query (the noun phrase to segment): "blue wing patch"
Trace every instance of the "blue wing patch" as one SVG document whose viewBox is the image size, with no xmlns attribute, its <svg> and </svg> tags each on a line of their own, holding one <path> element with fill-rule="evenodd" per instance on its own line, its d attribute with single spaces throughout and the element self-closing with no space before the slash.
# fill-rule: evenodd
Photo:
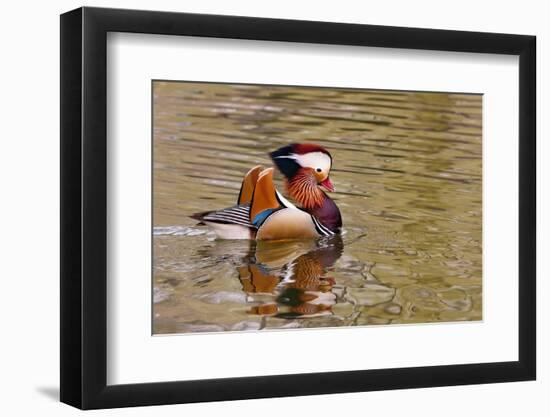
<svg viewBox="0 0 550 417">
<path fill-rule="evenodd" d="M 252 223 L 255 227 L 259 227 L 272 213 L 276 211 L 276 209 L 266 209 L 255 216 L 252 222 Z"/>
</svg>

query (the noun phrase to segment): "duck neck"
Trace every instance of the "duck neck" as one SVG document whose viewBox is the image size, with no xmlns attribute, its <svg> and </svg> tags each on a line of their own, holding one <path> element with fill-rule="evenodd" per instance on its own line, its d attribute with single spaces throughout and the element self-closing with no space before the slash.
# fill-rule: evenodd
<svg viewBox="0 0 550 417">
<path fill-rule="evenodd" d="M 318 186 L 315 177 L 310 170 L 300 169 L 291 179 L 287 179 L 286 184 L 287 191 L 290 197 L 300 204 L 303 208 L 311 210 L 320 207 L 324 204 L 325 199 L 329 199 L 326 195 Z"/>
</svg>

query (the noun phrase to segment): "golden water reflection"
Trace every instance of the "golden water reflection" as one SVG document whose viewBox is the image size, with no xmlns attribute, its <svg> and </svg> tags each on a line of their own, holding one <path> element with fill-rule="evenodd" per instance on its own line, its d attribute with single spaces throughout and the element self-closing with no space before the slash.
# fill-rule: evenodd
<svg viewBox="0 0 550 417">
<path fill-rule="evenodd" d="M 340 235 L 329 240 L 296 242 L 277 242 L 261 241 L 256 244 L 254 250 L 248 258 L 245 265 L 238 267 L 239 277 L 244 290 L 249 296 L 248 301 L 254 304 L 249 310 L 250 314 L 288 318 L 294 318 L 317 317 L 332 314 L 332 307 L 338 301 L 333 289 L 336 283 L 329 273 L 329 268 L 333 266 L 343 252 L 343 243 Z"/>
<path fill-rule="evenodd" d="M 482 103 L 480 95 L 462 94 L 167 82 L 154 82 L 153 124 L 153 333 L 175 333 L 461 321 L 482 319 Z M 187 216 L 191 213 L 234 205 L 243 175 L 253 165 L 271 166 L 267 152 L 291 142 L 314 142 L 329 149 L 334 160 L 331 176 L 337 191 L 331 194 L 343 214 L 344 230 L 339 241 L 277 243 L 214 240 L 214 236 Z"/>
</svg>

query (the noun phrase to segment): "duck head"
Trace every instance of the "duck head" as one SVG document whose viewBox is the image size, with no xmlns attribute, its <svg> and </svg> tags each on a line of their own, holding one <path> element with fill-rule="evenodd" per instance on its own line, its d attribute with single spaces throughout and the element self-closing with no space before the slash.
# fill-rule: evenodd
<svg viewBox="0 0 550 417">
<path fill-rule="evenodd" d="M 318 186 L 323 187 L 326 191 L 334 192 L 334 187 L 329 176 L 332 164 L 332 158 L 329 152 L 324 148 L 315 144 L 304 143 L 300 144 L 291 144 L 280 148 L 270 153 L 270 156 L 276 166 L 286 178 L 287 182 L 287 189 L 290 195 L 305 207 L 314 207 L 322 204 L 325 194 L 320 190 Z"/>
</svg>

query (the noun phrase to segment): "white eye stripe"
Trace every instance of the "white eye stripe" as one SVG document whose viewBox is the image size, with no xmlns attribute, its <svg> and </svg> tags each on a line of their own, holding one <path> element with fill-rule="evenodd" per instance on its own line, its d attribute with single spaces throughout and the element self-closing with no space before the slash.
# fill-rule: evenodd
<svg viewBox="0 0 550 417">
<path fill-rule="evenodd" d="M 324 172 L 329 172 L 331 167 L 331 158 L 326 154 L 322 152 L 312 152 L 305 154 L 301 155 L 293 154 L 294 158 L 302 167 L 307 167 L 315 169 L 320 168 Z"/>
</svg>

